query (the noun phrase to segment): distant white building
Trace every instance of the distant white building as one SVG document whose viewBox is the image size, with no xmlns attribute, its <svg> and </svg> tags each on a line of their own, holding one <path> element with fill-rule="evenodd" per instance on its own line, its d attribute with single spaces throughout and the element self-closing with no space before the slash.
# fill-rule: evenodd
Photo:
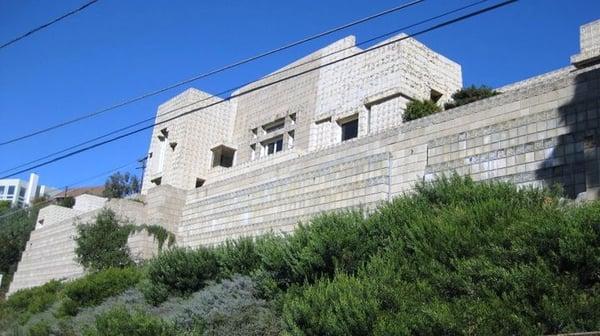
<svg viewBox="0 0 600 336">
<path fill-rule="evenodd" d="M 9 201 L 13 204 L 11 205 L 20 207 L 25 206 L 29 206 L 36 198 L 44 196 L 51 196 L 59 192 L 60 190 L 39 184 L 39 175 L 32 173 L 28 181 L 17 179 L 0 179 L 0 201 Z"/>
</svg>

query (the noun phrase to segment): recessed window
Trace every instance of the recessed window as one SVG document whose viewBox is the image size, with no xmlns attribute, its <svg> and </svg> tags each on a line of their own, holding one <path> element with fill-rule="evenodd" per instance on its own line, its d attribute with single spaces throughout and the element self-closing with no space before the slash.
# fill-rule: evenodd
<svg viewBox="0 0 600 336">
<path fill-rule="evenodd" d="M 265 152 L 266 155 L 271 155 L 278 152 L 282 151 L 283 147 L 283 137 L 280 136 L 263 142 L 263 145 Z"/>
<path fill-rule="evenodd" d="M 153 183 L 157 186 L 161 185 L 162 179 L 162 177 L 158 177 L 151 180 L 152 184 Z"/>
<path fill-rule="evenodd" d="M 251 131 L 253 138 L 257 138 L 258 134 L 258 129 L 256 128 L 252 129 Z"/>
<path fill-rule="evenodd" d="M 5 191 L 5 186 L 0 186 L 0 195 L 3 195 Z"/>
<path fill-rule="evenodd" d="M 443 95 L 443 94 L 433 89 L 431 89 L 430 92 L 430 100 L 431 100 L 436 103 L 440 100 Z"/>
<path fill-rule="evenodd" d="M 15 190 L 15 186 L 9 186 L 8 189 L 7 195 L 14 195 Z"/>
<path fill-rule="evenodd" d="M 284 122 L 285 122 L 284 118 L 282 118 L 270 123 L 263 126 L 265 133 L 270 133 L 283 128 L 284 126 Z"/>
<path fill-rule="evenodd" d="M 232 167 L 234 159 L 235 153 L 235 149 L 233 149 L 223 145 L 221 145 L 212 149 L 213 155 L 213 161 L 212 166 L 215 167 L 219 166 L 224 167 Z"/>
<path fill-rule="evenodd" d="M 173 151 L 174 151 L 177 145 L 177 142 L 170 142 L 169 145 Z"/>
<path fill-rule="evenodd" d="M 289 115 L 291 123 L 293 126 L 296 122 L 296 113 L 291 114 Z"/>
<path fill-rule="evenodd" d="M 163 137 L 167 138 L 169 133 L 167 129 L 168 128 L 162 128 L 164 129 L 160 129 L 162 130 L 160 131 Z"/>
<path fill-rule="evenodd" d="M 343 122 L 340 123 L 341 131 L 341 140 L 344 141 L 355 138 L 358 136 L 358 118 L 357 118 Z"/>
<path fill-rule="evenodd" d="M 20 188 L 19 192 L 19 196 L 22 197 L 24 197 L 26 192 L 26 188 Z"/>
<path fill-rule="evenodd" d="M 195 188 L 199 188 L 203 186 L 205 182 L 205 180 L 200 178 L 197 178 L 195 184 Z"/>
</svg>

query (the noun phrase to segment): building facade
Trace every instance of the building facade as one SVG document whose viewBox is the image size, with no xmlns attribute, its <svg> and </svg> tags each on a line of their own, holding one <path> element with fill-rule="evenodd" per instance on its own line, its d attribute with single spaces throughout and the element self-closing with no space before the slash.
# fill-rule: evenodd
<svg viewBox="0 0 600 336">
<path fill-rule="evenodd" d="M 521 186 L 548 186 L 560 182 L 569 197 L 597 198 L 600 182 L 600 20 L 581 27 L 581 53 L 572 57 L 571 64 L 561 69 L 500 88 L 499 95 L 408 122 L 403 122 L 402 115 L 408 102 L 417 99 L 431 99 L 442 105 L 462 86 L 461 67 L 415 40 L 401 35 L 365 50 L 357 48 L 352 37 L 345 38 L 299 60 L 222 99 L 195 89 L 189 89 L 159 107 L 150 145 L 143 189 L 144 204 L 126 200 L 84 199 L 84 194 L 77 199 L 74 209 L 65 210 L 55 206 L 39 213 L 43 223 L 34 231 L 9 292 L 43 283 L 54 278 L 79 276 L 84 272 L 74 261 L 72 233 L 76 219 L 89 218 L 101 207 L 110 207 L 123 216 L 140 223 L 161 225 L 176 234 L 178 245 L 190 247 L 213 245 L 242 236 L 289 232 L 318 213 L 352 208 L 373 209 L 382 203 L 411 190 L 415 183 L 454 172 L 480 180 L 508 181 Z M 155 253 L 152 243 L 138 236 L 136 244 L 144 257 Z"/>
<path fill-rule="evenodd" d="M 39 184 L 39 175 L 31 173 L 28 181 L 24 181 L 19 179 L 4 179 L 0 180 L 0 201 L 10 201 L 13 207 L 18 207 L 29 206 L 36 198 L 45 197 L 50 197 L 58 193 L 60 190 Z"/>
</svg>

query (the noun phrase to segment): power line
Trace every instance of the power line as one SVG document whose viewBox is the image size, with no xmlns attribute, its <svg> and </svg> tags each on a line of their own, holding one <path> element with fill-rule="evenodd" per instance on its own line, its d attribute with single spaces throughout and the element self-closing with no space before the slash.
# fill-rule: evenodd
<svg viewBox="0 0 600 336">
<path fill-rule="evenodd" d="M 99 1 L 100 0 L 93 0 L 86 3 L 80 7 L 69 12 L 49 22 L 31 30 L 22 35 L 19 36 L 1 45 L 0 46 L 0 50 L 27 37 L 62 20 L 79 12 L 83 11 L 83 10 Z"/>
<path fill-rule="evenodd" d="M 232 95 L 224 99 L 198 108 L 193 109 L 178 115 L 132 131 L 80 149 L 22 170 L 16 172 L 0 178 L 1 179 L 7 178 L 37 168 L 47 165 L 72 156 L 135 134 L 154 127 L 171 121 L 190 114 L 225 102 L 230 100 L 294 78 L 331 65 L 374 51 L 395 43 L 436 30 L 441 28 L 496 9 L 519 1 L 517 0 L 509 0 L 476 11 L 442 23 L 433 26 L 415 33 L 398 38 L 348 56 L 343 57 L 338 59 L 281 79 L 249 89 L 249 90 Z"/>
<path fill-rule="evenodd" d="M 397 6 L 352 22 L 325 31 L 282 46 L 262 53 L 230 64 L 201 74 L 196 75 L 188 79 L 172 84 L 160 89 L 146 93 L 136 97 L 128 99 L 103 109 L 68 120 L 56 124 L 33 132 L 0 142 L 0 146 L 10 144 L 61 128 L 74 123 L 88 119 L 93 117 L 142 100 L 201 79 L 206 78 L 225 71 L 288 49 L 334 33 L 365 22 L 396 12 L 418 4 L 426 0 L 414 0 L 414 1 Z"/>
<path fill-rule="evenodd" d="M 92 181 L 100 177 L 105 176 L 114 172 L 118 171 L 134 164 L 138 164 L 139 160 L 134 161 L 101 173 L 78 181 L 70 184 L 64 187 L 65 189 L 74 187 L 89 181 Z M 4 218 L 9 217 L 17 213 L 29 210 L 32 208 L 20 208 L 15 210 L 14 210 L 5 214 L 0 215 L 0 221 Z M 35 204 L 32 206 L 41 206 L 49 204 L 53 202 L 53 199 L 49 199 Z"/>
<path fill-rule="evenodd" d="M 299 63 L 261 78 L 218 93 L 210 97 L 197 100 L 193 102 L 162 113 L 163 117 L 197 104 L 229 93 L 248 85 L 288 72 L 292 71 L 305 65 L 319 61 L 323 59 L 356 47 L 371 43 L 396 34 L 403 31 L 435 20 L 455 13 L 483 3 L 490 0 L 481 0 L 443 13 L 417 22 L 374 37 L 370 38 L 355 45 L 340 49 L 327 54 L 322 55 L 314 59 Z M 154 116 L 128 125 L 99 136 L 87 140 L 77 144 L 21 164 L 6 170 L 0 171 L 1 175 L 9 172 L 41 161 L 55 156 L 108 137 L 148 122 L 152 121 L 156 118 Z"/>
</svg>

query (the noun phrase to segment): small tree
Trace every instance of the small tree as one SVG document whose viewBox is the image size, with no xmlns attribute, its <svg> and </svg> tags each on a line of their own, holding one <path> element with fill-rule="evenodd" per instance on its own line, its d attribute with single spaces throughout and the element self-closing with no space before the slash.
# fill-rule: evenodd
<svg viewBox="0 0 600 336">
<path fill-rule="evenodd" d="M 483 99 L 497 95 L 500 93 L 496 91 L 487 86 L 483 85 L 479 87 L 476 87 L 473 85 L 462 89 L 452 94 L 453 101 L 448 103 L 444 105 L 445 109 L 449 109 L 474 102 Z"/>
<path fill-rule="evenodd" d="M 403 121 L 405 122 L 421 118 L 441 111 L 441 108 L 434 102 L 430 100 L 415 100 L 408 103 L 405 111 L 403 115 Z"/>
<path fill-rule="evenodd" d="M 128 238 L 131 232 L 130 225 L 120 225 L 119 220 L 115 213 L 109 209 L 103 209 L 97 216 L 94 223 L 81 224 L 77 225 L 78 236 L 76 240 L 77 245 L 75 251 L 78 261 L 85 269 L 95 271 L 106 269 L 110 267 L 123 267 L 131 265 L 132 261 L 127 243 Z"/>
<path fill-rule="evenodd" d="M 128 172 L 122 173 L 118 172 L 113 174 L 106 180 L 104 189 L 103 194 L 104 197 L 113 198 L 122 198 L 129 195 L 134 194 L 139 192 L 141 187 L 140 182 L 137 176 L 133 175 Z"/>
</svg>

